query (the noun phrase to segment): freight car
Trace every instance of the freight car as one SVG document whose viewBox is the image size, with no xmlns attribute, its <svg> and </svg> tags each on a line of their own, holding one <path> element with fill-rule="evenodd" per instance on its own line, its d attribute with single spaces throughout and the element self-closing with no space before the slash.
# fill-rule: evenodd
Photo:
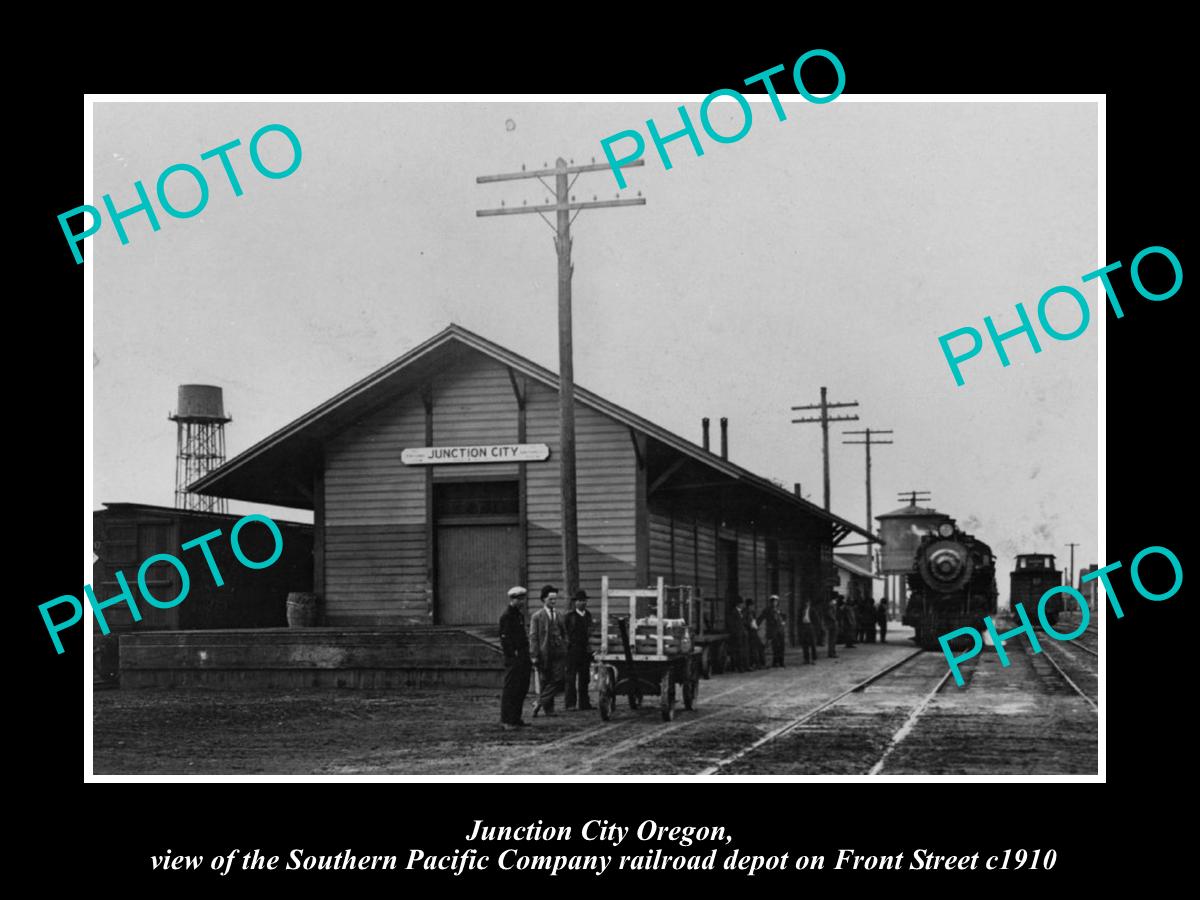
<svg viewBox="0 0 1200 900">
<path fill-rule="evenodd" d="M 1055 568 L 1055 556 L 1047 554 L 1022 554 L 1017 556 L 1015 567 L 1010 576 L 1010 606 L 1015 608 L 1015 604 L 1019 602 L 1032 617 L 1041 598 L 1046 591 L 1063 583 L 1061 571 Z M 1057 624 L 1059 616 L 1063 609 L 1063 598 L 1061 594 L 1056 594 L 1047 601 L 1045 608 L 1046 620 L 1052 625 Z"/>
<path fill-rule="evenodd" d="M 924 649 L 939 650 L 938 636 L 965 626 L 979 627 L 983 616 L 995 614 L 997 596 L 994 555 L 988 545 L 959 529 L 952 520 L 940 524 L 935 531 L 923 537 L 915 552 L 912 570 L 908 575 L 909 599 L 902 622 L 916 629 L 914 640 Z"/>
</svg>

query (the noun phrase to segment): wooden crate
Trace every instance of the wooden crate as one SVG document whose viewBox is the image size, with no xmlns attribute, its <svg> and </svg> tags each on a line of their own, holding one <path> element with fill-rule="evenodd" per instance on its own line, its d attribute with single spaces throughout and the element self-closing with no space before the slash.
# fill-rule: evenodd
<svg viewBox="0 0 1200 900">
<path fill-rule="evenodd" d="M 664 579 L 659 577 L 655 588 L 641 589 L 618 589 L 611 587 L 607 576 L 603 576 L 601 586 L 600 634 L 601 638 L 599 657 L 624 658 L 624 652 L 617 623 L 617 618 L 625 618 L 628 624 L 632 652 L 636 658 L 664 660 L 691 652 L 693 646 L 692 633 L 688 623 L 686 609 L 682 618 L 667 618 L 668 605 Z"/>
</svg>

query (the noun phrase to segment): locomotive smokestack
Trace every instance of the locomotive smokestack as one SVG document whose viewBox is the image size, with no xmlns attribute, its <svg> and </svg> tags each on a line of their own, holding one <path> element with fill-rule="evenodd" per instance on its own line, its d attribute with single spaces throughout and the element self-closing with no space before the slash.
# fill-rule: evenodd
<svg viewBox="0 0 1200 900">
<path fill-rule="evenodd" d="M 704 451 L 710 451 L 710 420 L 707 416 L 702 419 L 702 443 Z"/>
<path fill-rule="evenodd" d="M 728 459 L 728 420 L 725 416 L 720 419 L 721 439 L 721 459 Z"/>
</svg>

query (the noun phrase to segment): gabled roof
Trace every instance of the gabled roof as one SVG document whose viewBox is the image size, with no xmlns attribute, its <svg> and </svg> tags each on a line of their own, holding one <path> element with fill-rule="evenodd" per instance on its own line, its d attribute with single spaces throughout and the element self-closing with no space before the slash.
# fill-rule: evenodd
<svg viewBox="0 0 1200 900">
<path fill-rule="evenodd" d="M 262 440 L 189 486 L 189 491 L 250 501 L 312 509 L 311 473 L 318 460 L 322 440 L 389 402 L 397 393 L 417 389 L 426 377 L 445 363 L 445 354 L 464 349 L 476 351 L 557 392 L 560 381 L 555 373 L 454 323 L 444 330 Z M 880 542 L 868 532 L 777 485 L 577 385 L 575 400 L 734 480 L 742 482 L 834 525 L 835 543 L 852 532 L 871 541 Z"/>
</svg>

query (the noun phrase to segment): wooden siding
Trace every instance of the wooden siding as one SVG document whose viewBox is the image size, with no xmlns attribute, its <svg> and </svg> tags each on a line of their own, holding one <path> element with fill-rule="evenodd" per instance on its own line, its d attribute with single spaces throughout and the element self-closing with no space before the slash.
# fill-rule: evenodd
<svg viewBox="0 0 1200 900">
<path fill-rule="evenodd" d="M 774 526 L 753 532 L 749 523 L 729 520 L 721 535 L 732 540 L 736 536 L 738 549 L 739 593 L 755 599 L 759 611 L 765 607 L 766 598 L 771 594 L 767 550 L 767 539 L 778 540 L 778 591 L 785 614 L 794 613 L 796 597 L 807 596 L 817 600 L 820 589 L 819 541 L 829 541 L 829 534 L 816 523 Z M 718 571 L 716 527 L 712 513 L 677 502 L 673 508 L 660 498 L 650 498 L 650 578 L 662 577 L 670 579 L 672 568 L 670 519 L 674 518 L 674 566 L 676 583 L 694 585 L 706 600 L 721 599 L 717 577 Z M 706 603 L 703 609 L 719 626 L 723 621 L 723 606 Z M 791 579 L 793 566 L 795 571 L 795 588 Z"/>
<path fill-rule="evenodd" d="M 637 469 L 633 443 L 628 428 L 593 410 L 576 405 L 577 481 L 577 502 L 581 587 L 598 597 L 601 576 L 608 574 L 616 583 L 630 584 L 635 576 L 636 554 L 635 514 Z M 543 386 L 530 383 L 527 410 L 527 440 L 532 443 L 548 443 L 551 448 L 550 460 L 527 465 L 529 579 L 533 589 L 543 583 L 559 583 L 562 577 L 559 448 L 559 415 L 558 394 Z"/>
<path fill-rule="evenodd" d="M 459 367 L 440 374 L 433 380 L 433 446 L 496 444 L 518 441 L 518 406 L 506 368 L 493 360 L 473 356 L 466 358 Z M 482 475 L 492 477 L 505 476 L 518 477 L 517 463 L 460 464 L 433 467 L 435 479 Z"/>
<path fill-rule="evenodd" d="M 671 538 L 671 530 L 672 516 L 665 510 L 659 509 L 649 512 L 649 561 L 651 577 L 655 579 L 660 576 L 666 579 L 668 584 L 675 583 L 672 579 Z M 676 529 L 681 526 L 676 515 Z M 677 542 L 675 551 L 679 551 Z"/>
<path fill-rule="evenodd" d="M 716 598 L 719 594 L 717 579 L 717 565 L 716 558 L 717 544 L 714 524 L 710 518 L 705 516 L 697 516 L 697 545 L 699 560 L 700 579 L 698 585 L 704 597 Z"/>
<path fill-rule="evenodd" d="M 424 445 L 424 413 L 419 394 L 414 393 L 397 399 L 396 404 L 339 433 L 325 447 L 325 581 L 324 614 L 326 624 L 378 624 L 429 621 L 425 521 L 425 472 L 419 467 L 405 467 L 399 459 L 402 448 Z"/>
</svg>

